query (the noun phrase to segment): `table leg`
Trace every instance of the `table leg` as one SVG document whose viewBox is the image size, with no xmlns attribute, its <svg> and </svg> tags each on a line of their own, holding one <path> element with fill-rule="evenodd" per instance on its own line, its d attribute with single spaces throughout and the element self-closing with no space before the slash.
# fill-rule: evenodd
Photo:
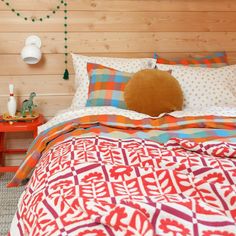
<svg viewBox="0 0 236 236">
<path fill-rule="evenodd" d="M 3 166 L 4 164 L 4 135 L 5 133 L 4 132 L 0 132 L 0 166 Z"/>
<path fill-rule="evenodd" d="M 33 131 L 33 138 L 36 138 L 38 133 L 37 134 L 37 129 Z"/>
</svg>

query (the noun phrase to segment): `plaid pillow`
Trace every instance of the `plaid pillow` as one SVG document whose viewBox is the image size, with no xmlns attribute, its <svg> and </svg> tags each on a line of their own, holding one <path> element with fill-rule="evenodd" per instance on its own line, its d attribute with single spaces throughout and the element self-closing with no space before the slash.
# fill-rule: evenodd
<svg viewBox="0 0 236 236">
<path fill-rule="evenodd" d="M 181 65 L 197 67 L 220 68 L 219 67 L 227 66 L 228 64 L 227 56 L 225 52 L 218 52 L 202 57 L 196 57 L 192 58 L 180 59 L 170 60 L 159 57 L 155 52 L 154 58 L 158 59 L 157 60 L 156 62 L 159 64 L 176 65 Z"/>
<path fill-rule="evenodd" d="M 114 69 L 106 67 L 96 64 L 88 63 L 87 68 L 88 74 L 90 78 L 89 90 L 88 99 L 86 105 L 87 107 L 92 106 L 112 106 L 124 109 L 127 109 L 124 99 L 124 89 L 127 82 L 128 82 L 132 75 L 131 73 L 118 71 Z"/>
</svg>

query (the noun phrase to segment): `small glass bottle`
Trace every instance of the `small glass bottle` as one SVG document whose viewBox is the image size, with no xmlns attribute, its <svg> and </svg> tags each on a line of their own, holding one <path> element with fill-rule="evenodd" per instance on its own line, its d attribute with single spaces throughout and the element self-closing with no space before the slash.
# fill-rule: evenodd
<svg viewBox="0 0 236 236">
<path fill-rule="evenodd" d="M 8 101 L 8 112 L 10 116 L 14 117 L 16 114 L 16 110 L 17 106 L 16 103 L 16 99 L 14 95 L 14 86 L 13 84 L 9 84 L 9 89 L 10 95 Z"/>
</svg>

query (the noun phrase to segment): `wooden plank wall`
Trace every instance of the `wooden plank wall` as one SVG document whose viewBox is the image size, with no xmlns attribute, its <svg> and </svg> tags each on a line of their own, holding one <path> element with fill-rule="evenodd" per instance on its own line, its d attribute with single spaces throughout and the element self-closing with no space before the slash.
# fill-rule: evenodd
<svg viewBox="0 0 236 236">
<path fill-rule="evenodd" d="M 69 20 L 69 51 L 87 55 L 131 57 L 152 57 L 153 52 L 157 52 L 162 56 L 169 58 L 219 51 L 227 51 L 231 65 L 236 62 L 236 3 L 232 0 L 150 0 L 68 0 Z M 63 45 L 63 9 L 58 12 L 50 19 L 42 23 L 34 23 L 25 21 L 21 18 L 17 17 L 0 0 L 0 113 L 5 112 L 8 95 L 8 82 L 14 82 L 16 89 L 16 93 L 19 103 L 28 96 L 31 91 L 35 91 L 37 95 L 36 101 L 40 111 L 48 118 L 52 117 L 59 110 L 69 107 L 74 93 L 74 77 L 71 59 L 69 59 L 69 68 L 72 78 L 68 81 L 63 81 L 62 76 L 64 70 Z M 23 14 L 30 17 L 46 15 L 58 2 L 58 0 L 10 0 L 12 5 Z M 39 64 L 32 66 L 27 65 L 20 59 L 20 52 L 24 44 L 24 40 L 31 34 L 35 34 L 41 37 L 42 43 L 43 60 Z"/>
</svg>

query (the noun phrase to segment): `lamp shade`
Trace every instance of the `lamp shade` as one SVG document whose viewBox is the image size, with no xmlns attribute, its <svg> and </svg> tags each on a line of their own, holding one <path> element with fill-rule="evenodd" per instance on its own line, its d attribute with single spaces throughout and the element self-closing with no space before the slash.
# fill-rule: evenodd
<svg viewBox="0 0 236 236">
<path fill-rule="evenodd" d="M 41 41 L 39 37 L 37 36 L 31 36 L 26 39 L 25 45 L 21 52 L 21 56 L 22 60 L 28 64 L 35 64 L 39 62 L 42 56 L 42 54 L 40 50 L 41 45 Z"/>
</svg>

